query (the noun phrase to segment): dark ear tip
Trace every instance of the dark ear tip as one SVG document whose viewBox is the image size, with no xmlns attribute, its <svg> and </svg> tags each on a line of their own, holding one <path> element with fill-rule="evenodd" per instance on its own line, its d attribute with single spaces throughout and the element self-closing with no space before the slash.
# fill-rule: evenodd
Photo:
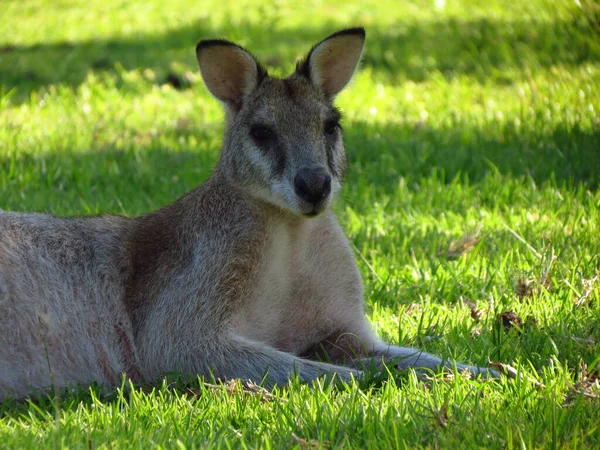
<svg viewBox="0 0 600 450">
<path fill-rule="evenodd" d="M 231 42 L 223 39 L 208 39 L 206 40 L 202 40 L 197 43 L 196 48 L 196 52 L 197 56 L 200 52 L 200 51 L 206 48 L 220 45 L 223 46 L 233 46 L 238 47 L 237 44 Z"/>
<path fill-rule="evenodd" d="M 353 28 L 349 28 L 341 30 L 335 33 L 328 38 L 346 35 L 352 35 L 361 36 L 364 40 L 366 36 L 366 32 L 364 28 L 365 27 L 351 27 Z"/>
</svg>

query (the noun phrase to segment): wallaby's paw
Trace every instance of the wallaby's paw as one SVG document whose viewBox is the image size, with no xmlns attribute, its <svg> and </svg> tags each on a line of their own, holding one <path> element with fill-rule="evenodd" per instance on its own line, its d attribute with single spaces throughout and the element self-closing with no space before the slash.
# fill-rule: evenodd
<svg viewBox="0 0 600 450">
<path fill-rule="evenodd" d="M 481 376 L 482 378 L 489 379 L 496 379 L 501 377 L 501 374 L 497 371 L 491 368 L 481 367 L 475 367 L 476 370 L 472 372 L 475 376 Z"/>
<path fill-rule="evenodd" d="M 341 372 L 336 372 L 335 375 L 336 378 L 347 383 L 348 383 L 364 378 L 365 374 L 364 372 L 359 370 L 352 369 L 347 371 Z"/>
<path fill-rule="evenodd" d="M 467 373 L 470 377 L 475 378 L 481 377 L 487 379 L 499 378 L 500 374 L 499 372 L 490 367 L 482 367 L 459 363 L 455 363 L 456 370 L 460 373 Z M 455 369 L 454 368 L 454 364 L 448 363 L 444 366 L 451 370 Z"/>
<path fill-rule="evenodd" d="M 484 367 L 472 366 L 464 364 L 457 363 L 456 366 L 457 371 L 461 373 L 466 373 L 472 377 L 476 378 L 480 377 L 486 379 L 491 379 L 500 378 L 501 374 L 497 371 L 489 367 Z M 449 368 L 452 369 L 451 365 Z"/>
</svg>

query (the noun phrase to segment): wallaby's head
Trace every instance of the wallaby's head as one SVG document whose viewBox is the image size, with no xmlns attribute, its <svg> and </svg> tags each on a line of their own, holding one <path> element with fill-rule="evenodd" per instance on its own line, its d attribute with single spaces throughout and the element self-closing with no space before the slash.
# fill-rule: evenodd
<svg viewBox="0 0 600 450">
<path fill-rule="evenodd" d="M 313 216 L 326 209 L 340 188 L 346 168 L 346 158 L 340 123 L 340 114 L 333 104 L 335 96 L 348 84 L 358 65 L 366 36 L 363 28 L 352 28 L 333 34 L 313 47 L 304 61 L 297 65 L 295 73 L 284 79 L 272 78 L 250 53 L 238 45 L 222 40 L 206 40 L 198 43 L 196 50 L 201 73 L 208 90 L 225 105 L 227 121 L 224 145 L 218 168 L 228 179 L 248 194 L 298 215 Z"/>
</svg>

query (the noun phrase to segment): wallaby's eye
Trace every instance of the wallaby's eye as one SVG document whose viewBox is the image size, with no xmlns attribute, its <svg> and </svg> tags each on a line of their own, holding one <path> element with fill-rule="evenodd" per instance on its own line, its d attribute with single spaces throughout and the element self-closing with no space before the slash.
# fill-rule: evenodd
<svg viewBox="0 0 600 450">
<path fill-rule="evenodd" d="M 339 126 L 339 122 L 332 120 L 330 121 L 325 122 L 324 133 L 331 136 L 335 134 Z"/>
<path fill-rule="evenodd" d="M 273 133 L 270 129 L 265 126 L 261 125 L 253 125 L 250 132 L 254 140 L 259 143 L 264 142 L 271 137 Z"/>
</svg>

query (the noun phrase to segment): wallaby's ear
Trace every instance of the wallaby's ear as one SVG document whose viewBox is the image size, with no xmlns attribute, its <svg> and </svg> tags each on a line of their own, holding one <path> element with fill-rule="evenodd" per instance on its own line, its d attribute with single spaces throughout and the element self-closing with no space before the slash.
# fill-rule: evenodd
<svg viewBox="0 0 600 450">
<path fill-rule="evenodd" d="M 250 53 L 238 45 L 225 40 L 201 40 L 196 47 L 196 53 L 202 77 L 208 89 L 216 98 L 237 110 L 241 108 L 244 98 L 253 91 L 267 74 Z"/>
<path fill-rule="evenodd" d="M 365 39 L 365 29 L 360 27 L 340 31 L 328 37 L 313 47 L 305 61 L 298 65 L 297 72 L 305 76 L 318 88 L 329 97 L 334 97 L 346 86 L 352 77 L 357 67 L 361 57 Z"/>
</svg>

